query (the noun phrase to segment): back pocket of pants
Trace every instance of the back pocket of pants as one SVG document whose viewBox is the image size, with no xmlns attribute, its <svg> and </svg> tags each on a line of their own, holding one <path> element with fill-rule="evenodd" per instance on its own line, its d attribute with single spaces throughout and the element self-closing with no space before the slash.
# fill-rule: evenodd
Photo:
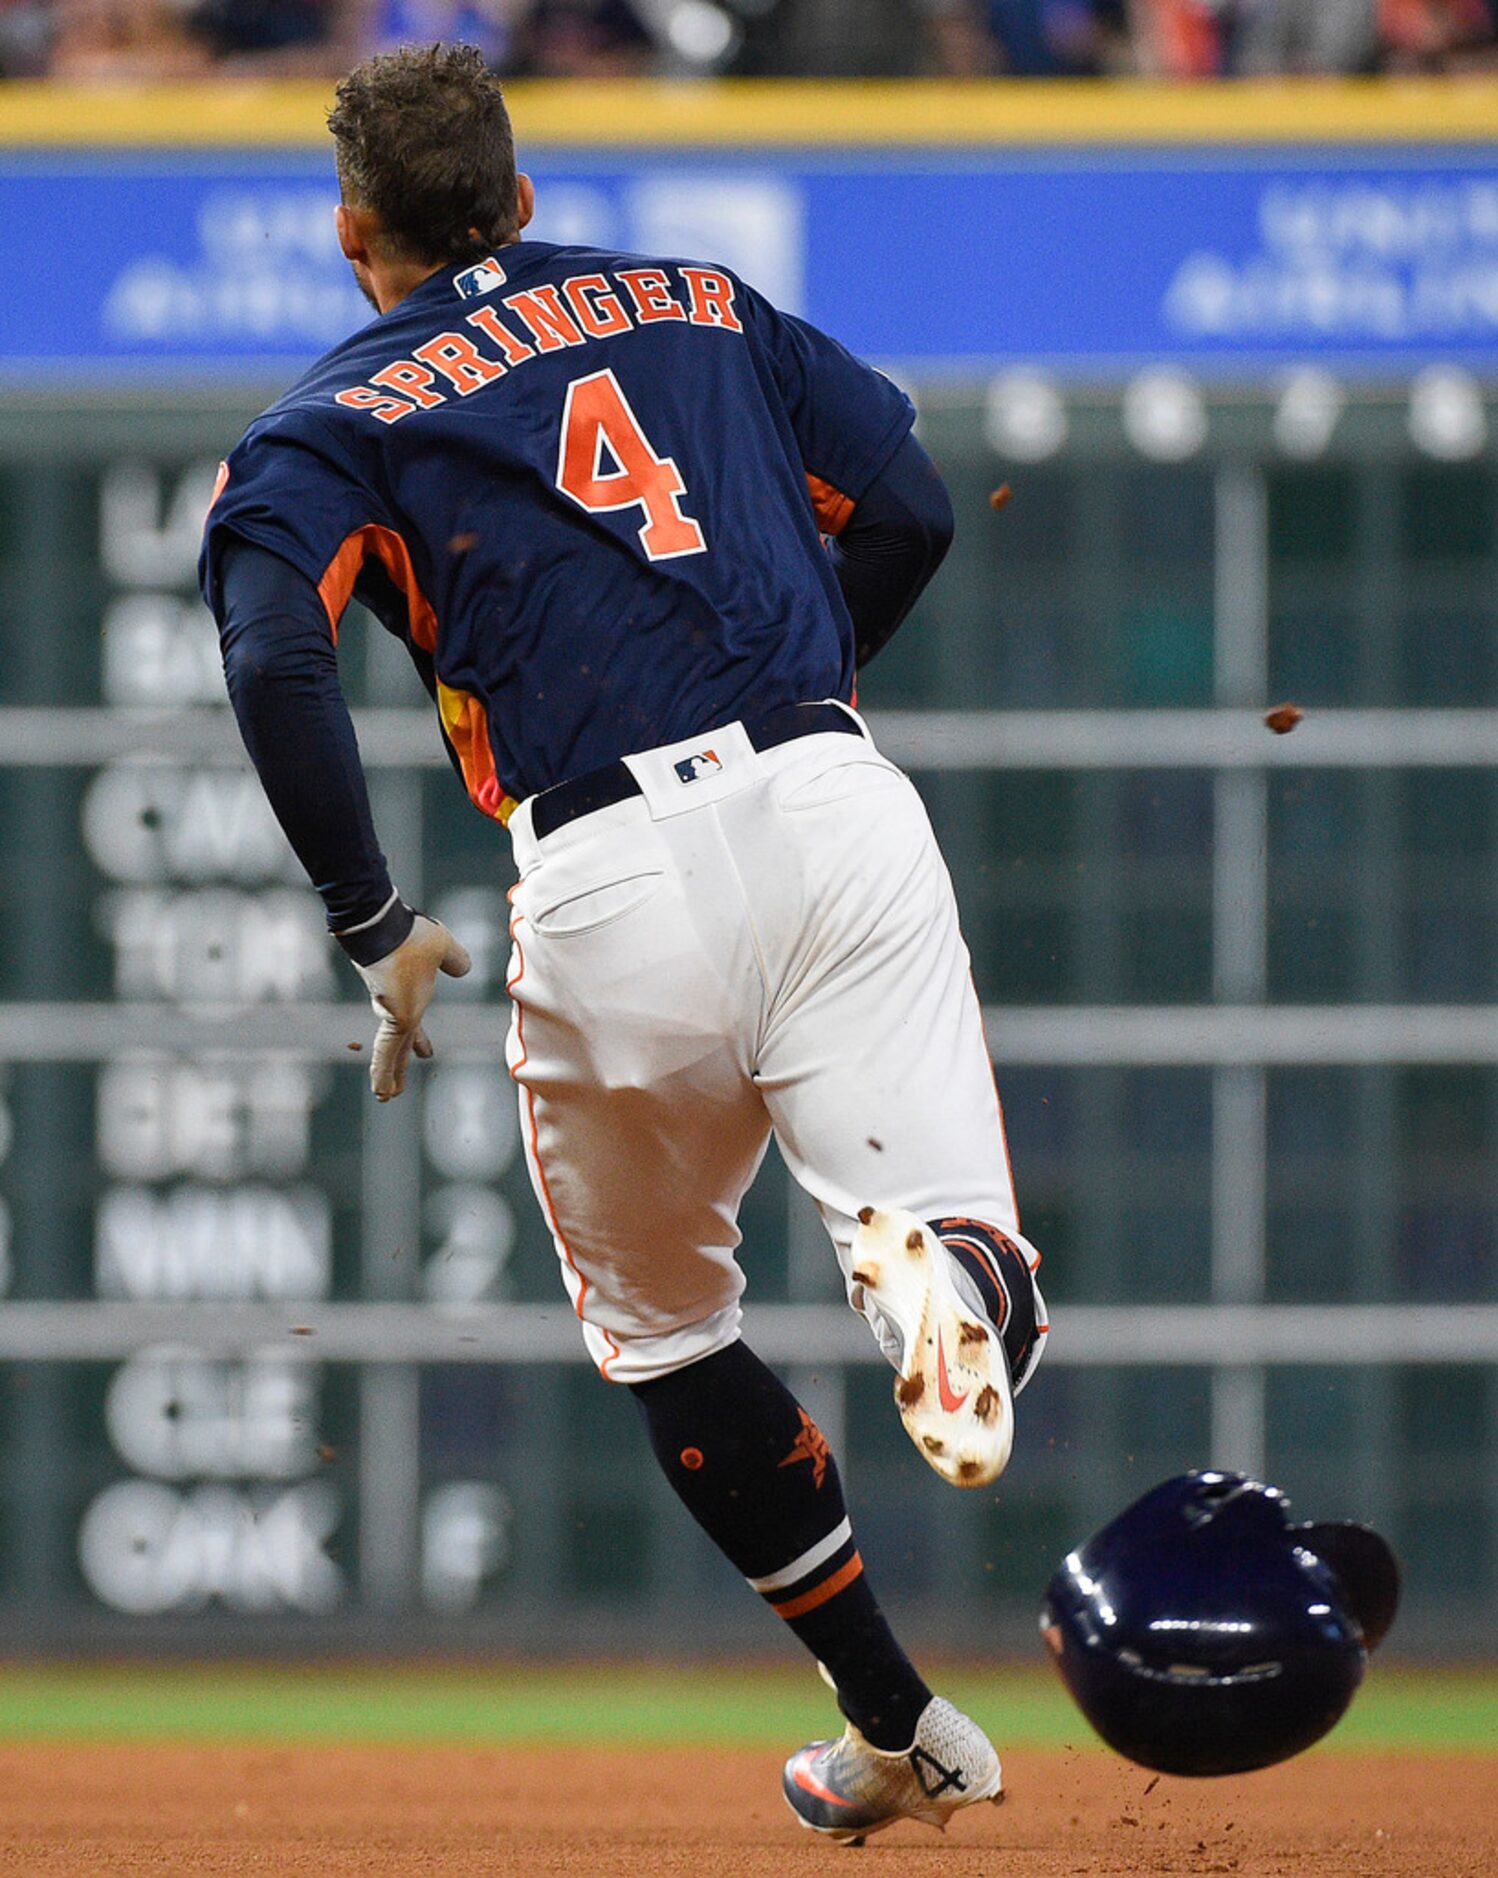
<svg viewBox="0 0 1498 1878">
<path fill-rule="evenodd" d="M 903 773 L 879 756 L 855 754 L 850 759 L 816 771 L 808 776 L 789 776 L 775 798 L 779 809 L 790 811 L 815 808 L 856 795 L 863 795 L 893 787 L 900 788 L 909 786 Z"/>
<path fill-rule="evenodd" d="M 656 892 L 664 878 L 663 871 L 655 868 L 594 886 L 570 891 L 530 915 L 529 922 L 533 930 L 547 937 L 573 936 L 597 930 L 627 916 L 645 904 Z"/>
</svg>

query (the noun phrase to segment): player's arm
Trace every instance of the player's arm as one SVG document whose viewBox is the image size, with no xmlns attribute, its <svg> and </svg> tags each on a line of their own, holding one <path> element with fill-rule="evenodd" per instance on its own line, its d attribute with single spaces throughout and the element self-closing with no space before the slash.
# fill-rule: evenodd
<svg viewBox="0 0 1498 1878">
<path fill-rule="evenodd" d="M 747 331 L 773 400 L 784 410 L 804 472 L 819 528 L 831 540 L 830 559 L 854 624 L 857 665 L 863 666 L 886 644 L 945 555 L 952 536 L 952 510 L 938 471 L 911 433 L 915 408 L 899 387 L 813 325 L 778 310 L 751 289 L 739 285 Z"/>
<path fill-rule="evenodd" d="M 219 549 L 215 602 L 227 687 L 240 731 L 277 819 L 325 904 L 330 929 L 363 977 L 380 1023 L 371 1063 L 371 1086 L 382 1101 L 401 1092 L 410 1055 L 432 1054 L 421 1022 L 439 970 L 460 977 L 470 968 L 466 952 L 445 928 L 410 908 L 393 888 L 377 841 L 353 724 L 339 683 L 334 646 L 321 596 L 308 577 L 269 550 L 236 536 Z"/>
<path fill-rule="evenodd" d="M 857 663 L 862 670 L 890 639 L 942 562 L 953 538 L 954 520 L 950 500 L 937 467 L 911 433 L 907 433 L 854 507 L 838 535 L 829 541 L 829 554 L 854 626 Z"/>
<path fill-rule="evenodd" d="M 353 726 L 342 694 L 327 616 L 314 584 L 279 555 L 242 539 L 232 539 L 220 550 L 219 629 L 227 688 L 244 741 L 275 814 L 325 906 L 330 930 L 337 934 L 365 928 L 395 896 L 376 838 Z M 400 943 L 410 926 L 410 916 L 392 913 L 382 935 Z"/>
</svg>

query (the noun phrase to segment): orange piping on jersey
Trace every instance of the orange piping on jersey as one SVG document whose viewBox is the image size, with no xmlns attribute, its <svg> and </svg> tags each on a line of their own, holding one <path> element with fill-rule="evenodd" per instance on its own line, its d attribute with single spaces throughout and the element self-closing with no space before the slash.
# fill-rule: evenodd
<svg viewBox="0 0 1498 1878">
<path fill-rule="evenodd" d="M 406 601 L 412 641 L 424 651 L 435 656 L 439 629 L 434 609 L 420 587 L 406 542 L 398 532 L 373 522 L 349 533 L 324 572 L 318 591 L 328 615 L 331 633 L 336 644 L 338 625 L 365 562 L 372 557 L 381 564 Z M 482 812 L 506 823 L 517 802 L 497 778 L 484 712 L 478 698 L 438 682 L 438 699 L 442 725 L 459 760 L 469 797 Z"/>
<path fill-rule="evenodd" d="M 520 1074 L 529 1060 L 524 1034 L 524 1007 L 515 990 L 526 974 L 524 956 L 517 930 L 525 915 L 517 912 L 509 925 L 509 933 L 516 950 L 518 969 L 506 984 L 506 991 L 514 1003 L 519 1054 L 509 1073 L 522 1092 L 525 1101 L 530 1152 L 543 1207 L 550 1229 L 568 1267 L 577 1279 L 579 1289 L 573 1302 L 575 1314 L 581 1323 L 587 1324 L 584 1307 L 591 1286 L 580 1268 L 562 1231 L 540 1154 L 534 1090 L 521 1081 Z M 609 1346 L 610 1354 L 600 1366 L 601 1373 L 608 1381 L 610 1367 L 620 1354 L 619 1347 L 610 1333 L 594 1325 Z M 512 904 L 517 888 L 511 887 L 508 897 Z"/>
<path fill-rule="evenodd" d="M 339 547 L 318 585 L 335 640 L 339 623 L 365 561 L 371 557 L 379 561 L 407 601 L 412 640 L 428 653 L 436 653 L 437 624 L 434 610 L 419 586 L 407 544 L 399 533 L 380 524 L 369 523 L 351 532 Z"/>
<path fill-rule="evenodd" d="M 331 639 L 337 645 L 340 622 L 365 559 L 364 531 L 359 530 L 346 537 L 328 564 L 318 586 L 318 592 L 327 614 Z"/>
<path fill-rule="evenodd" d="M 781 1617 L 788 1620 L 804 1615 L 827 1602 L 861 1574 L 864 1568 L 860 1555 L 856 1552 L 843 1566 L 820 1584 L 804 1594 L 785 1603 L 772 1604 L 772 1609 Z"/>
<path fill-rule="evenodd" d="M 437 686 L 439 711 L 449 740 L 457 756 L 470 797 L 480 811 L 506 824 L 518 803 L 514 796 L 507 793 L 497 777 L 488 731 L 487 715 L 480 700 L 470 693 L 439 681 Z"/>
<path fill-rule="evenodd" d="M 836 536 L 842 532 L 854 510 L 854 501 L 833 485 L 807 471 L 806 482 L 820 530 L 825 535 Z"/>
</svg>

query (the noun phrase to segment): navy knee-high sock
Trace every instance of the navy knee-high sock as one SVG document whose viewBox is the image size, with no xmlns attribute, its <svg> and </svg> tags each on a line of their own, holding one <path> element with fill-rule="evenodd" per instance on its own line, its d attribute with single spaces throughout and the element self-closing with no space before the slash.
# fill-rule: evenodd
<svg viewBox="0 0 1498 1878">
<path fill-rule="evenodd" d="M 878 1607 L 855 1546 L 835 1462 L 819 1429 L 783 1384 L 741 1341 L 696 1363 L 631 1389 L 644 1417 L 653 1451 L 672 1485 L 698 1524 L 833 1676 L 841 1710 L 875 1746 L 895 1751 L 909 1746 L 931 1693 L 899 1646 Z"/>
</svg>

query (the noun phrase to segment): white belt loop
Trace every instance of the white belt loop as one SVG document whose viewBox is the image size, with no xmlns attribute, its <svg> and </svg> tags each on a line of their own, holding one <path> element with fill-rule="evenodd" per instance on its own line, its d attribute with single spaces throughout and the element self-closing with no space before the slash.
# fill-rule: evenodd
<svg viewBox="0 0 1498 1878">
<path fill-rule="evenodd" d="M 653 820 L 666 819 L 736 793 L 763 775 L 761 762 L 742 723 L 737 721 L 688 739 L 622 758 L 639 786 Z"/>
</svg>

